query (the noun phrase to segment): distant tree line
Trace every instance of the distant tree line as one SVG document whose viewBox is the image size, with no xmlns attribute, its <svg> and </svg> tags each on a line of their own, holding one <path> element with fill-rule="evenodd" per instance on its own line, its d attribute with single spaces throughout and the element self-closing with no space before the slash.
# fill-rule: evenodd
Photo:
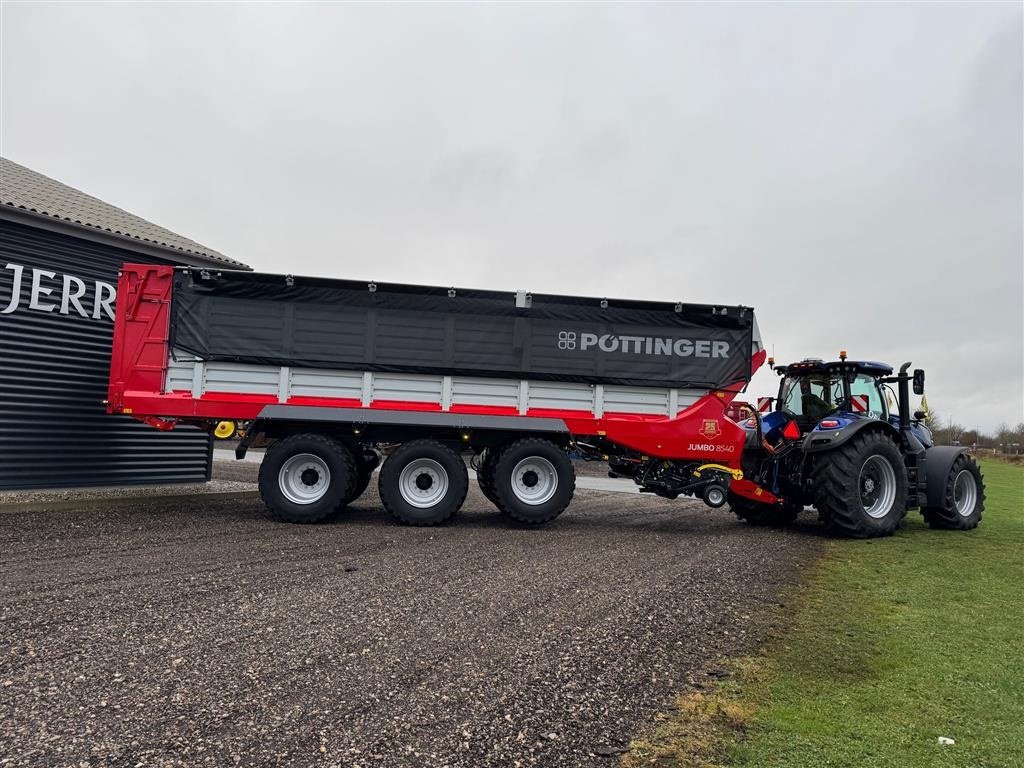
<svg viewBox="0 0 1024 768">
<path fill-rule="evenodd" d="M 928 409 L 925 401 L 922 408 L 926 413 L 925 423 L 931 431 L 936 444 L 941 445 L 957 445 L 988 449 L 1007 454 L 1014 455 L 1024 454 L 1024 421 L 1011 428 L 1006 422 L 999 425 L 994 433 L 985 433 L 978 429 L 969 429 L 955 421 L 950 417 L 945 418 L 938 413 Z"/>
</svg>

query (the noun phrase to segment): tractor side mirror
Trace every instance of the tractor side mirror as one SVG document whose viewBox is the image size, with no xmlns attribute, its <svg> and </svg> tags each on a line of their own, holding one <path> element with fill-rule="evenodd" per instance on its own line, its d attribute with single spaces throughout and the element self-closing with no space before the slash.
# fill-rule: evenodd
<svg viewBox="0 0 1024 768">
<path fill-rule="evenodd" d="M 922 410 L 918 410 L 914 412 L 914 419 L 919 422 L 924 421 L 927 417 L 926 412 Z"/>
<path fill-rule="evenodd" d="M 915 369 L 913 375 L 913 391 L 915 395 L 923 395 L 925 392 L 925 373 L 923 369 Z"/>
</svg>

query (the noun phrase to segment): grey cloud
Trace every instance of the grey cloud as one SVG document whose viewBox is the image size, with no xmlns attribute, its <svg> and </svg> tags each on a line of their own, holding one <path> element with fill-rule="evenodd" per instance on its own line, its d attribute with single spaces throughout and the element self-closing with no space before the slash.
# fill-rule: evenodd
<svg viewBox="0 0 1024 768">
<path fill-rule="evenodd" d="M 751 304 L 779 358 L 835 355 L 839 348 L 897 364 L 908 358 L 928 369 L 930 404 L 973 427 L 1022 420 L 1023 292 L 1021 7 L 1013 4 L 625 5 L 3 4 L 3 154 L 265 270 L 513 289 Z M 755 395 L 775 388 L 767 371 L 754 380 Z"/>
</svg>

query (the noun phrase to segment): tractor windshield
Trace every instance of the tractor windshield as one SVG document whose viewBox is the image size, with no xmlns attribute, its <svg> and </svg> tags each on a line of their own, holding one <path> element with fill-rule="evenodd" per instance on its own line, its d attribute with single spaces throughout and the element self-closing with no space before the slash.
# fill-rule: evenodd
<svg viewBox="0 0 1024 768">
<path fill-rule="evenodd" d="M 843 387 L 840 377 L 825 373 L 817 373 L 812 375 L 798 376 L 786 376 L 782 383 L 779 399 L 782 411 L 793 417 L 800 423 L 815 423 L 825 416 L 836 410 L 843 397 Z"/>
<path fill-rule="evenodd" d="M 859 373 L 849 377 L 849 382 L 851 397 L 850 410 L 856 413 L 861 413 L 874 418 L 887 418 L 888 414 L 887 404 L 880 390 L 877 380 L 871 376 L 863 373 Z"/>
</svg>

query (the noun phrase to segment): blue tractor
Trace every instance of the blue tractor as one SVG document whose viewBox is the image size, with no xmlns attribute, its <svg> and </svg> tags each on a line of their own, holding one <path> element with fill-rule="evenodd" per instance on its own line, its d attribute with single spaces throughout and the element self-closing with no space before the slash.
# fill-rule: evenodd
<svg viewBox="0 0 1024 768">
<path fill-rule="evenodd" d="M 963 530 L 975 529 L 981 519 L 985 497 L 983 477 L 974 458 L 961 446 L 935 446 L 922 412 L 910 413 L 910 387 L 918 395 L 924 394 L 924 370 L 908 373 L 911 363 L 905 363 L 894 377 L 892 367 L 883 363 L 847 360 L 844 351 L 834 363 L 812 358 L 785 366 L 772 366 L 782 377 L 774 410 L 751 417 L 742 424 L 748 433 L 742 461 L 743 475 L 774 495 L 768 503 L 730 492 L 729 503 L 739 518 L 756 525 L 789 523 L 807 506 L 813 504 L 826 528 L 834 534 L 862 538 L 892 535 L 910 509 L 920 509 L 930 527 Z"/>
</svg>

